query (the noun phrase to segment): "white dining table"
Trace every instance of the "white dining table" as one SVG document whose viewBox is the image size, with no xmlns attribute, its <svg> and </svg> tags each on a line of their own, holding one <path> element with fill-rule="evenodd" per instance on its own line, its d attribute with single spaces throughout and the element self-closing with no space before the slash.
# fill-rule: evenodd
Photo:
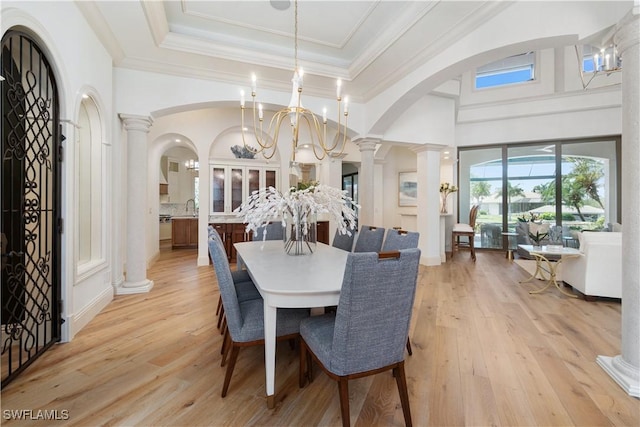
<svg viewBox="0 0 640 427">
<path fill-rule="evenodd" d="M 249 274 L 263 298 L 264 303 L 266 392 L 268 408 L 273 408 L 275 404 L 275 359 L 276 337 L 276 316 L 278 308 L 311 308 L 337 305 L 342 284 L 348 252 L 319 242 L 313 254 L 294 256 L 285 253 L 283 241 L 254 241 L 234 244 L 246 267 Z"/>
</svg>

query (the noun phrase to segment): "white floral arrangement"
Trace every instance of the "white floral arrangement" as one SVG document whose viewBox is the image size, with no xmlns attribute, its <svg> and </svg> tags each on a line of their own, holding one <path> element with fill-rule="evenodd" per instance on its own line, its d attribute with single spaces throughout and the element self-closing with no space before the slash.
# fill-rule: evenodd
<svg viewBox="0 0 640 427">
<path fill-rule="evenodd" d="M 293 186 L 283 193 L 271 186 L 253 192 L 245 202 L 234 211 L 247 224 L 246 231 L 256 232 L 261 227 L 265 226 L 274 219 L 282 220 L 283 228 L 288 220 L 297 225 L 304 225 L 311 221 L 311 217 L 323 213 L 328 213 L 335 222 L 340 233 L 351 235 L 351 230 L 356 229 L 356 222 L 357 218 L 354 207 L 358 207 L 344 191 L 325 185 L 313 183 L 306 185 L 300 185 L 298 190 Z M 305 233 L 307 227 L 301 227 Z M 262 237 L 266 239 L 266 234 Z"/>
</svg>

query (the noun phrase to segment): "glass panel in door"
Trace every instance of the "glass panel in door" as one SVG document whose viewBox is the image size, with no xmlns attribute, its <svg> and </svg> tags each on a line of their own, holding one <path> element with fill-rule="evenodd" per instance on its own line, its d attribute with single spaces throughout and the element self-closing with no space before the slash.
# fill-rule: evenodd
<svg viewBox="0 0 640 427">
<path fill-rule="evenodd" d="M 615 140 L 610 141 L 582 142 L 562 145 L 562 213 L 563 237 L 568 246 L 577 246 L 577 233 L 586 229 L 591 230 L 612 229 L 611 224 L 619 222 L 616 181 L 617 161 Z"/>
<path fill-rule="evenodd" d="M 507 222 L 510 232 L 516 230 L 519 221 L 533 221 L 548 224 L 548 232 L 536 230 L 537 234 L 548 240 L 554 231 L 557 220 L 556 184 L 556 152 L 559 145 L 555 144 L 546 144 L 510 147 L 508 149 L 508 163 L 505 199 L 507 204 Z M 516 236 L 517 241 L 524 242 L 532 233 L 529 228 L 529 236 Z M 558 236 L 556 240 L 560 243 L 560 236 Z M 523 229 L 519 229 L 521 234 Z"/>
<path fill-rule="evenodd" d="M 248 189 L 248 195 L 251 195 L 254 191 L 258 191 L 260 188 L 260 171 L 256 169 L 248 169 L 247 171 Z"/>
<path fill-rule="evenodd" d="M 276 181 L 276 171 L 274 170 L 266 170 L 265 173 L 265 187 L 272 187 L 277 188 Z"/>
<path fill-rule="evenodd" d="M 479 205 L 475 226 L 474 247 L 479 248 L 502 248 L 502 229 L 503 215 L 502 192 L 502 178 L 503 172 L 501 147 L 460 151 L 459 156 L 459 190 L 457 194 L 458 198 L 458 223 L 469 223 L 470 208 L 475 205 Z"/>
<path fill-rule="evenodd" d="M 212 172 L 212 213 L 223 213 L 225 209 L 225 169 L 222 167 L 213 167 Z"/>
<path fill-rule="evenodd" d="M 243 172 L 244 172 L 242 168 L 231 168 L 231 210 L 233 211 L 241 205 L 243 201 Z"/>
</svg>

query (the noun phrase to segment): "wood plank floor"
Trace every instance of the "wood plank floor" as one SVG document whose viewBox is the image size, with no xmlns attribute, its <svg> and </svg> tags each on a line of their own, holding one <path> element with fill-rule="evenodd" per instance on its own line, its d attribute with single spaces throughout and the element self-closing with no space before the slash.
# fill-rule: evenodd
<svg viewBox="0 0 640 427">
<path fill-rule="evenodd" d="M 277 348 L 276 388 L 278 401 L 275 410 L 266 409 L 262 347 L 242 349 L 227 398 L 220 398 L 224 369 L 220 367 L 221 336 L 215 325 L 215 309 L 219 295 L 212 267 L 196 267 L 196 254 L 194 250 L 164 251 L 147 275 L 156 283 L 150 294 L 119 296 L 69 343 L 56 345 L 2 392 L 3 426 L 49 425 L 224 426 L 256 425 L 280 426 L 341 425 L 337 386 L 316 368 L 314 382 L 299 390 L 297 383 L 298 354 L 285 343 Z M 532 285 L 517 283 L 528 276 L 521 268 L 505 259 L 503 253 L 479 253 L 475 264 L 466 252 L 456 256 L 455 260 L 438 267 L 421 267 L 411 332 L 414 355 L 405 357 L 413 422 L 417 426 L 607 426 L 640 426 L 640 400 L 628 396 L 595 362 L 596 356 L 620 354 L 620 303 L 608 301 L 588 302 L 563 296 L 554 289 L 539 295 L 528 295 Z M 404 423 L 395 381 L 389 373 L 350 382 L 351 421 L 354 426 L 400 426 Z M 68 410 L 69 420 L 54 421 L 6 419 L 6 410 Z"/>
</svg>

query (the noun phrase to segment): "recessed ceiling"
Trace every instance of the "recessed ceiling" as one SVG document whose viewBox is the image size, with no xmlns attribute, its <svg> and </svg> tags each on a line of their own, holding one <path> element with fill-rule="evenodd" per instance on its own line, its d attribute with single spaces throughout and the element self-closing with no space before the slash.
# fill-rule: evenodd
<svg viewBox="0 0 640 427">
<path fill-rule="evenodd" d="M 116 66 L 225 81 L 233 83 L 246 82 L 252 70 L 263 76 L 264 85 L 279 89 L 287 88 L 294 64 L 294 3 L 284 10 L 275 9 L 271 1 L 135 1 L 76 2 L 112 54 Z M 343 78 L 354 100 L 372 97 L 438 53 L 445 47 L 474 29 L 482 20 L 507 7 L 509 2 L 473 1 L 305 1 L 298 4 L 299 63 L 305 70 L 306 92 L 320 94 L 324 88 L 334 88 L 330 79 Z M 286 0 L 275 0 L 278 5 L 286 4 Z"/>
</svg>

